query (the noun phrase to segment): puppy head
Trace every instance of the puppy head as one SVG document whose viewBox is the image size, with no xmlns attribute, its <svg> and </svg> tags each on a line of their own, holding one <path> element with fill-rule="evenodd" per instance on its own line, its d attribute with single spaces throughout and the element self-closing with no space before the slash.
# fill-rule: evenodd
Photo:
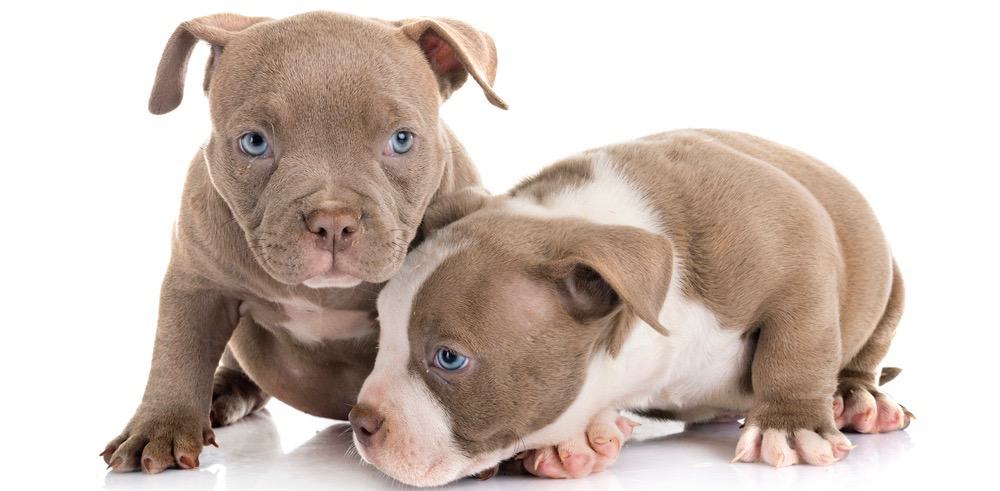
<svg viewBox="0 0 1000 491">
<path fill-rule="evenodd" d="M 599 225 L 576 219 L 535 219 L 507 214 L 486 202 L 485 208 L 433 234 L 404 262 L 403 273 L 388 283 L 378 300 L 381 327 L 379 352 L 373 372 L 366 381 L 351 416 L 357 447 L 364 458 L 394 478 L 412 485 L 437 485 L 487 469 L 520 450 L 559 442 L 584 429 L 590 417 L 612 403 L 591 376 L 616 356 L 637 318 L 666 334 L 657 318 L 670 276 L 672 256 L 669 240 L 633 227 Z"/>
<path fill-rule="evenodd" d="M 201 39 L 212 46 L 203 84 L 210 101 L 213 131 L 203 151 L 213 185 L 229 206 L 260 266 L 279 282 L 317 287 L 349 287 L 364 281 L 383 282 L 398 269 L 428 203 L 441 184 L 451 146 L 438 119 L 439 104 L 471 75 L 494 105 L 505 107 L 491 88 L 497 61 L 491 38 L 460 22 L 446 19 L 421 19 L 394 23 L 319 12 L 277 20 L 222 13 L 181 23 L 166 45 L 148 107 L 158 115 L 176 108 L 182 99 L 185 69 L 194 45 Z"/>
</svg>

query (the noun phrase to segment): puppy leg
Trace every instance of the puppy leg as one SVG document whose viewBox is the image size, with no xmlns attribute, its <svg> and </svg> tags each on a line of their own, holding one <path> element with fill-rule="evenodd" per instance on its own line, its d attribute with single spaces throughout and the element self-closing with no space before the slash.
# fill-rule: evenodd
<svg viewBox="0 0 1000 491">
<path fill-rule="evenodd" d="M 264 407 L 271 397 L 256 385 L 242 369 L 228 347 L 223 355 L 222 362 L 215 372 L 210 417 L 212 427 L 219 427 L 231 424 Z"/>
<path fill-rule="evenodd" d="M 214 291 L 205 289 L 198 279 L 171 270 L 165 279 L 161 294 L 160 313 L 150 374 L 141 404 L 123 432 L 109 443 L 101 454 L 110 469 L 120 472 L 142 469 L 145 473 L 157 473 L 169 467 L 195 468 L 203 445 L 216 444 L 208 416 L 211 398 L 213 370 L 217 365 L 238 317 L 235 303 Z"/>
<path fill-rule="evenodd" d="M 837 296 L 834 286 L 825 281 L 815 281 L 810 285 L 798 289 L 788 297 L 791 301 L 762 326 L 752 365 L 752 379 L 755 401 L 738 443 L 734 462 L 764 462 L 777 467 L 800 463 L 827 465 L 844 457 L 853 446 L 834 425 L 832 398 L 840 355 Z"/>
<path fill-rule="evenodd" d="M 525 452 L 522 458 L 524 468 L 530 473 L 540 477 L 555 478 L 578 478 L 602 471 L 615 462 L 623 445 L 631 436 L 638 423 L 620 414 L 616 410 L 606 409 L 593 418 L 585 432 L 555 446 Z"/>
</svg>

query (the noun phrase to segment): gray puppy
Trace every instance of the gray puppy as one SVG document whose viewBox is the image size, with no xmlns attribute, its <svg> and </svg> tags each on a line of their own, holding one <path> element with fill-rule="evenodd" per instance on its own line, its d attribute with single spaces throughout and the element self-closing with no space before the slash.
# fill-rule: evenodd
<svg viewBox="0 0 1000 491">
<path fill-rule="evenodd" d="M 374 361 L 376 333 L 375 298 L 382 284 L 397 271 L 434 196 L 477 183 L 479 179 L 464 150 L 438 116 L 439 105 L 471 75 L 495 106 L 506 107 L 492 89 L 496 66 L 495 48 L 490 37 L 463 23 L 446 19 L 419 19 L 391 22 L 317 11 L 280 20 L 219 14 L 183 22 L 169 39 L 159 65 L 148 109 L 157 115 L 169 112 L 181 103 L 185 71 L 192 49 L 200 39 L 212 45 L 203 85 L 210 102 L 213 129 L 208 143 L 196 154 L 189 168 L 169 266 L 162 287 L 158 327 L 149 379 L 142 402 L 123 432 L 109 443 L 102 455 L 112 470 L 156 473 L 172 466 L 196 468 L 202 445 L 215 443 L 212 427 L 231 423 L 262 407 L 270 395 L 313 415 L 344 419 Z"/>
</svg>

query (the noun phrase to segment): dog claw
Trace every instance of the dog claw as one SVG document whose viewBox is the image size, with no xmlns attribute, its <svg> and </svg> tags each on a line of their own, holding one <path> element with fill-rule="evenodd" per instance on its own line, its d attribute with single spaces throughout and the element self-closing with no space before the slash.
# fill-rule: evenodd
<svg viewBox="0 0 1000 491">
<path fill-rule="evenodd" d="M 187 455 L 182 455 L 178 460 L 181 467 L 187 469 L 193 469 L 199 466 L 198 462 Z"/>
<path fill-rule="evenodd" d="M 537 470 L 541 467 L 541 465 L 545 462 L 545 458 L 543 453 L 542 452 L 538 452 L 536 456 L 533 464 L 533 468 Z"/>
<path fill-rule="evenodd" d="M 219 445 L 215 438 L 214 432 L 210 430 L 203 432 L 203 439 L 204 445 L 211 445 L 219 449 Z"/>
<path fill-rule="evenodd" d="M 565 465 L 566 461 L 571 457 L 571 453 L 564 451 L 560 452 L 559 452 L 558 456 L 561 462 Z"/>
<path fill-rule="evenodd" d="M 499 465 L 493 467 L 480 472 L 474 475 L 477 479 L 483 481 L 488 480 L 497 475 L 499 471 Z"/>
<path fill-rule="evenodd" d="M 745 455 L 746 451 L 744 450 L 745 451 L 738 452 L 734 458 L 729 462 L 731 463 L 737 463 L 741 461 Z"/>
</svg>

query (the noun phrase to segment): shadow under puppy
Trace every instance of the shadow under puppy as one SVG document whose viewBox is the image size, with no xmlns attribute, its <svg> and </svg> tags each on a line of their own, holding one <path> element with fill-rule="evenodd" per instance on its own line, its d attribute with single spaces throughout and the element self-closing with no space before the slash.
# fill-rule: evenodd
<svg viewBox="0 0 1000 491">
<path fill-rule="evenodd" d="M 277 20 L 228 14 L 209 15 L 180 24 L 163 51 L 148 107 L 155 115 L 168 112 L 180 105 L 187 62 L 197 41 L 212 45 L 204 80 L 212 117 L 212 135 L 190 163 L 170 261 L 162 286 L 158 328 L 148 383 L 140 406 L 122 433 L 108 444 L 102 455 L 112 470 L 156 473 L 168 467 L 196 468 L 202 445 L 215 442 L 211 427 L 232 423 L 264 405 L 270 395 L 313 415 L 344 419 L 374 361 L 377 326 L 374 302 L 381 284 L 398 271 L 428 205 L 435 196 L 478 183 L 478 176 L 463 148 L 438 116 L 439 104 L 471 76 L 494 105 L 506 107 L 491 89 L 496 67 L 496 52 L 490 37 L 459 21 L 427 18 L 391 22 L 326 12 L 315 12 Z"/>
<path fill-rule="evenodd" d="M 425 224 L 431 231 L 379 296 L 380 347 L 375 365 L 350 416 L 360 455 L 394 478 L 411 485 L 436 485 L 490 469 L 518 452 L 528 472 L 550 477 L 580 477 L 610 464 L 633 427 L 617 413 L 621 408 L 695 423 L 733 414 L 747 417 L 734 461 L 826 465 L 845 457 L 853 446 L 840 429 L 869 433 L 898 430 L 908 425 L 910 414 L 878 390 L 877 367 L 887 351 L 902 310 L 904 285 L 874 214 L 858 191 L 834 170 L 800 152 L 742 133 L 686 129 L 592 150 L 550 166 L 503 196 L 492 198 L 472 188 L 441 199 L 428 212 Z"/>
</svg>

